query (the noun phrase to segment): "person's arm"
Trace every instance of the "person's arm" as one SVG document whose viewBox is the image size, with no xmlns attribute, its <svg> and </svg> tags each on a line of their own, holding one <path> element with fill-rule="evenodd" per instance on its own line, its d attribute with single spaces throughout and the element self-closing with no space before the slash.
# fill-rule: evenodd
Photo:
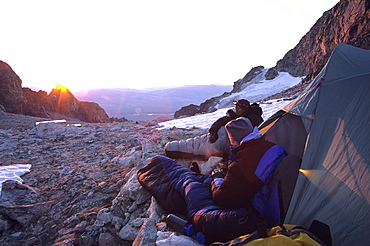
<svg viewBox="0 0 370 246">
<path fill-rule="evenodd" d="M 213 143 L 218 139 L 218 137 L 217 133 L 219 129 L 223 126 L 224 126 L 231 120 L 236 118 L 236 115 L 234 111 L 232 110 L 228 110 L 226 116 L 220 118 L 213 123 L 209 129 L 210 137 L 210 142 Z"/>
<path fill-rule="evenodd" d="M 263 185 L 263 182 L 254 174 L 253 170 L 249 170 L 248 163 L 244 163 L 242 168 L 241 164 L 239 159 L 231 164 L 228 170 L 224 179 L 220 178 L 215 178 L 212 183 L 212 197 L 215 203 L 220 206 L 228 208 L 236 208 L 245 207 L 249 201 L 258 191 Z"/>
</svg>

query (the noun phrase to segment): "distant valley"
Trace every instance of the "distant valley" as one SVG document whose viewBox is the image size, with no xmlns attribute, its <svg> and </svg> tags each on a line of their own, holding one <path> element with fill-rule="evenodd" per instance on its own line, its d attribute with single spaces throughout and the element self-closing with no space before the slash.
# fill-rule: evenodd
<svg viewBox="0 0 370 246">
<path fill-rule="evenodd" d="M 173 114 L 182 107 L 191 104 L 199 105 L 199 104 L 212 97 L 221 95 L 225 92 L 232 90 L 232 84 L 228 85 L 205 85 L 185 86 L 161 89 L 143 90 L 138 90 L 121 88 L 111 89 L 93 89 L 86 92 L 75 92 L 74 95 L 78 100 L 83 101 L 96 102 L 103 108 L 110 117 L 115 117 L 119 118 L 124 117 L 129 120 L 134 120 L 134 121 L 155 119 L 162 116 L 164 117 L 173 118 Z"/>
</svg>

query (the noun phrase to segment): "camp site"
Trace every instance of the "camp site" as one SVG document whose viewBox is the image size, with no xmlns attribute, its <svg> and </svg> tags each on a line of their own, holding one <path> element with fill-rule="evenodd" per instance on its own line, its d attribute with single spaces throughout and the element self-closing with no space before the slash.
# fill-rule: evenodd
<svg viewBox="0 0 370 246">
<path fill-rule="evenodd" d="M 310 229 L 319 239 L 311 244 L 301 238 L 303 245 L 352 245 L 366 245 L 369 238 L 367 230 L 370 224 L 369 205 L 370 176 L 369 165 L 370 161 L 369 130 L 370 112 L 368 108 L 370 104 L 370 51 L 365 50 L 342 43 L 335 48 L 325 66 L 300 96 L 273 115 L 259 126 L 259 131 L 268 140 L 284 147 L 289 154 L 277 164 L 272 173 L 272 178 L 267 185 L 271 193 L 266 203 L 267 211 L 262 216 L 265 220 L 274 221 L 276 226 L 280 225 L 283 229 L 292 225 Z M 197 215 L 185 207 L 173 206 L 183 199 L 182 192 L 188 193 L 194 187 L 183 183 L 186 178 L 179 181 L 177 175 L 177 165 L 169 171 L 167 169 L 173 161 L 160 157 L 138 172 L 140 182 L 158 201 L 167 213 L 192 214 L 193 221 Z M 226 210 L 209 203 L 206 222 L 210 225 L 203 225 L 203 231 L 206 237 L 215 232 L 207 232 L 207 226 L 217 229 L 219 225 L 225 232 L 238 229 L 232 223 L 220 225 Z M 287 245 L 282 242 L 270 240 L 282 237 L 262 237 L 252 233 L 225 243 L 214 242 L 210 245 L 276 245 Z M 232 213 L 236 210 L 227 210 L 227 213 Z M 221 229 L 217 234 L 222 234 Z"/>
</svg>

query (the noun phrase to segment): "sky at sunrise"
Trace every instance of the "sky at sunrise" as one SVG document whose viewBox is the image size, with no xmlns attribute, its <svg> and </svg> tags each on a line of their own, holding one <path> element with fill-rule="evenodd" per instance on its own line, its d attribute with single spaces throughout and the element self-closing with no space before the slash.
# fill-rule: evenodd
<svg viewBox="0 0 370 246">
<path fill-rule="evenodd" d="M 22 86 L 50 90 L 58 84 L 68 87 L 73 92 L 91 88 L 131 88 L 138 89 L 158 87 L 171 87 L 185 85 L 216 84 L 230 84 L 243 77 L 253 67 L 261 65 L 271 67 L 299 42 L 326 10 L 331 8 L 340 0 L 231 0 L 227 1 L 213 0 L 189 0 L 185 1 L 169 0 L 142 0 L 132 1 L 126 0 L 88 1 L 82 0 L 66 1 L 42 0 L 21 0 L 7 1 L 1 1 L 0 18 L 2 25 L 0 47 L 0 60 L 9 64 L 22 80 Z"/>
</svg>

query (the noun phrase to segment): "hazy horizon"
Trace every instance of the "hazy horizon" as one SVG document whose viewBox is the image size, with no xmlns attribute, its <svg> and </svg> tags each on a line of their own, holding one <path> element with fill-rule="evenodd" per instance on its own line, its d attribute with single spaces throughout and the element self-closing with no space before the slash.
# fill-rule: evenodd
<svg viewBox="0 0 370 246">
<path fill-rule="evenodd" d="M 112 88 L 101 88 L 81 89 L 73 92 L 67 87 L 72 94 L 76 94 L 97 90 L 116 90 L 114 89 L 120 90 L 124 90 L 139 91 L 143 92 L 148 91 L 163 90 L 168 89 L 172 89 L 184 87 L 188 87 L 207 86 L 217 86 L 228 87 L 232 88 L 234 82 L 233 82 L 228 85 L 229 84 L 206 84 L 182 85 L 178 85 L 163 87 L 154 87 L 142 88 L 142 89 L 118 87 Z M 36 92 L 40 90 L 50 93 L 53 89 L 55 89 L 57 85 L 56 85 L 49 89 L 41 87 L 34 87 L 24 86 L 22 85 L 23 88 L 28 88 Z"/>
</svg>

